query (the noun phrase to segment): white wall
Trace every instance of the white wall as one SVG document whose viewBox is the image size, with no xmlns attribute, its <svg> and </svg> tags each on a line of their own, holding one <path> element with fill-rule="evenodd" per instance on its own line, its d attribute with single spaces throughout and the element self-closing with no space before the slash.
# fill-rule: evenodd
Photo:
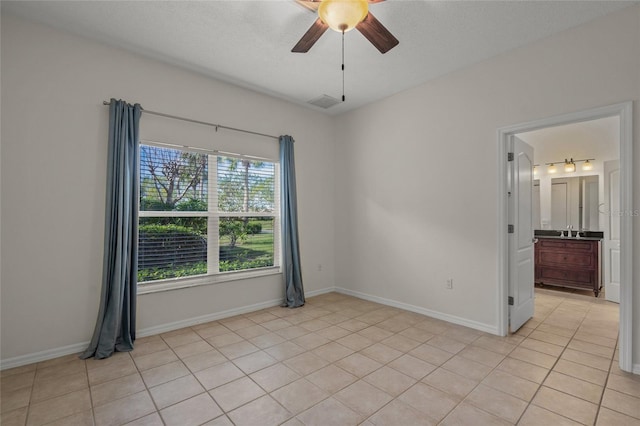
<svg viewBox="0 0 640 426">
<path fill-rule="evenodd" d="M 101 273 L 107 119 L 101 100 L 119 96 L 152 109 L 274 134 L 289 133 L 297 139 L 296 147 L 304 278 L 307 292 L 336 286 L 444 314 L 491 331 L 497 327 L 497 129 L 503 126 L 635 99 L 635 142 L 640 126 L 640 7 L 636 6 L 447 76 L 332 120 L 296 106 L 12 17 L 3 17 L 2 24 L 2 211 L 2 360 L 89 340 L 98 304 Z M 259 279 L 146 295 L 139 297 L 139 327 L 148 329 L 167 323 L 280 298 L 279 280 Z M 640 323 L 640 264 L 635 264 L 634 324 Z M 635 362 L 640 362 L 640 327 L 635 328 Z M 635 254 L 640 253 L 640 223 L 635 219 Z M 640 148 L 635 147 L 634 164 L 640 167 Z M 454 290 L 445 290 L 445 280 L 454 278 Z M 640 174 L 633 176 L 638 194 Z"/>
<path fill-rule="evenodd" d="M 637 144 L 640 114 L 640 7 L 634 6 L 401 93 L 338 118 L 336 161 L 336 204 L 339 208 L 336 223 L 336 283 L 352 291 L 455 317 L 485 329 L 497 329 L 498 295 L 498 199 L 497 128 L 630 100 L 635 100 L 634 164 L 640 169 L 640 148 Z M 634 265 L 634 321 L 635 363 L 640 363 L 640 262 Z M 640 252 L 640 219 L 635 218 L 635 259 Z M 640 193 L 640 173 L 634 175 L 635 195 Z M 447 290 L 444 283 L 450 276 L 454 281 L 453 290 Z M 640 206 L 640 196 L 635 196 L 635 207 Z"/>
<path fill-rule="evenodd" d="M 334 180 L 332 166 L 334 155 L 332 120 L 328 117 L 277 99 L 216 81 L 190 72 L 10 16 L 2 15 L 2 95 L 2 237 L 1 359 L 10 359 L 88 341 L 94 328 L 100 294 L 103 247 L 108 111 L 101 102 L 112 97 L 140 103 L 148 109 L 275 135 L 290 134 L 295 138 L 303 277 L 307 292 L 334 287 L 333 228 Z M 273 276 L 145 295 L 138 297 L 138 329 L 147 330 L 170 323 L 256 304 L 282 300 L 281 276 Z M 264 138 L 264 144 L 276 143 Z"/>
</svg>

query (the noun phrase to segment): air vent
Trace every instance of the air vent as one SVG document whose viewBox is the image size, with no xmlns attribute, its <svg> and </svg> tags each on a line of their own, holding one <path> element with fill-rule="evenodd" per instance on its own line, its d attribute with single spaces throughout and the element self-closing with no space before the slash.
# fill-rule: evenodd
<svg viewBox="0 0 640 426">
<path fill-rule="evenodd" d="M 341 102 L 341 101 L 337 99 L 327 95 L 323 95 L 321 96 L 316 98 L 309 101 L 307 102 L 309 103 L 316 106 L 326 109 L 337 104 Z"/>
</svg>

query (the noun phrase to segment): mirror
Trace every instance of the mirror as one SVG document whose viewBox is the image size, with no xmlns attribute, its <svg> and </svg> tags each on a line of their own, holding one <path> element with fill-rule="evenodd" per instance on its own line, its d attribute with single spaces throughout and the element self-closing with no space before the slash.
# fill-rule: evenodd
<svg viewBox="0 0 640 426">
<path fill-rule="evenodd" d="M 569 225 L 574 230 L 600 231 L 599 216 L 599 176 L 585 176 L 551 179 L 550 188 L 541 187 L 540 181 L 534 182 L 534 199 L 533 203 L 534 213 L 534 228 L 539 229 L 566 230 Z M 540 212 L 541 206 L 548 206 L 551 211 L 546 214 Z"/>
</svg>

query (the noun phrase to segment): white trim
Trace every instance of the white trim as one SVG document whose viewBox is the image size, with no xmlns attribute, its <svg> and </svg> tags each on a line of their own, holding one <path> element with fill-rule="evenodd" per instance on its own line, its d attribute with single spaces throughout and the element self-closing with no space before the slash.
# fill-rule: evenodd
<svg viewBox="0 0 640 426">
<path fill-rule="evenodd" d="M 336 287 L 331 286 L 333 287 L 329 287 L 318 290 L 310 291 L 305 291 L 305 298 L 312 297 L 316 296 L 333 292 L 337 292 L 337 291 Z"/>
<path fill-rule="evenodd" d="M 139 217 L 209 217 L 209 211 L 156 211 L 146 210 L 148 211 L 139 210 Z"/>
<path fill-rule="evenodd" d="M 230 281 L 250 279 L 264 276 L 277 275 L 282 273 L 280 265 L 271 267 L 259 268 L 238 271 L 234 271 L 180 278 L 175 278 L 139 283 L 137 289 L 137 295 L 168 291 L 205 285 L 211 285 Z"/>
<path fill-rule="evenodd" d="M 273 165 L 274 191 L 274 203 L 273 210 L 268 212 L 224 212 L 218 210 L 218 161 L 219 155 L 228 154 L 215 150 L 210 150 L 143 140 L 140 147 L 147 146 L 172 149 L 180 151 L 206 153 L 208 164 L 208 188 L 207 211 L 142 211 L 138 205 L 138 214 L 140 218 L 157 217 L 173 218 L 188 217 L 207 217 L 207 257 L 206 261 L 207 273 L 194 276 L 140 282 L 137 288 L 138 295 L 213 284 L 217 283 L 251 278 L 281 273 L 280 264 L 281 236 L 279 230 L 280 215 L 279 194 L 279 164 L 277 160 L 267 162 Z M 273 266 L 236 271 L 220 272 L 219 245 L 219 227 L 221 218 L 255 218 L 273 218 Z M 259 157 L 240 156 L 239 158 L 267 160 Z M 140 170 L 142 159 L 137 163 Z"/>
<path fill-rule="evenodd" d="M 146 337 L 200 324 L 214 321 L 264 309 L 281 305 L 284 299 L 277 299 L 230 309 L 223 311 L 214 313 L 173 322 L 138 330 L 136 333 L 136 337 Z"/>
<path fill-rule="evenodd" d="M 620 314 L 619 337 L 620 344 L 619 359 L 620 368 L 624 371 L 633 371 L 633 336 L 632 332 L 633 316 L 633 217 L 633 183 L 632 179 L 633 161 L 633 102 L 622 104 L 619 112 L 620 116 L 620 175 L 621 211 L 626 213 L 620 218 L 621 269 L 620 296 Z"/>
<path fill-rule="evenodd" d="M 633 364 L 633 366 L 632 373 L 635 374 L 640 375 L 640 364 Z"/>
<path fill-rule="evenodd" d="M 273 162 L 277 162 L 279 158 L 273 158 L 256 156 L 238 153 L 229 152 L 212 149 L 194 147 L 166 142 L 141 139 L 140 144 L 161 148 L 167 148 L 181 150 L 196 153 L 216 156 L 231 157 L 239 159 L 244 159 L 254 161 L 259 160 Z"/>
<path fill-rule="evenodd" d="M 336 292 L 356 297 L 362 299 L 405 310 L 452 323 L 496 335 L 498 334 L 498 329 L 493 325 L 473 321 L 460 317 L 448 314 L 401 302 L 385 298 L 347 289 L 346 288 L 336 287 L 335 290 Z"/>
<path fill-rule="evenodd" d="M 498 129 L 498 195 L 498 214 L 498 278 L 497 329 L 499 335 L 506 335 L 508 330 L 508 307 L 507 303 L 508 289 L 507 225 L 508 221 L 507 198 L 507 144 L 510 136 L 516 134 L 554 126 L 593 120 L 607 117 L 618 116 L 620 120 L 620 161 L 621 183 L 621 211 L 629 213 L 621 216 L 621 271 L 620 324 L 620 368 L 625 371 L 631 371 L 636 368 L 632 363 L 632 352 L 633 346 L 632 323 L 633 280 L 632 272 L 633 260 L 632 253 L 633 239 L 632 218 L 633 204 L 632 165 L 633 158 L 632 151 L 633 102 L 621 103 L 543 119 Z"/>
<path fill-rule="evenodd" d="M 206 211 L 150 211 L 152 210 L 145 211 L 139 210 L 139 217 L 204 217 L 215 216 Z M 274 217 L 277 215 L 277 211 L 265 212 L 222 212 L 218 211 L 215 215 L 222 217 L 247 217 L 251 218 L 256 217 Z"/>
<path fill-rule="evenodd" d="M 260 310 L 281 305 L 284 299 L 277 299 L 227 310 L 192 318 L 138 330 L 136 333 L 137 337 L 146 337 L 200 324 L 214 321 Z M 305 292 L 305 297 L 310 297 L 335 291 L 333 287 L 322 289 L 309 292 Z"/>
<path fill-rule="evenodd" d="M 231 217 L 242 218 L 246 217 L 250 218 L 257 217 L 271 217 L 275 218 L 278 215 L 277 208 L 275 208 L 274 211 L 268 212 L 226 212 L 218 211 L 217 214 L 220 217 Z"/>
<path fill-rule="evenodd" d="M 78 343 L 28 354 L 6 359 L 0 361 L 0 370 L 4 370 L 47 360 L 57 358 L 63 356 L 77 353 L 78 354 L 86 349 L 90 342 L 86 342 Z"/>
<path fill-rule="evenodd" d="M 284 299 L 278 299 L 258 303 L 192 318 L 156 326 L 141 329 L 136 332 L 137 337 L 144 337 L 171 331 L 200 324 L 230 317 L 280 305 Z M 0 370 L 4 370 L 34 363 L 48 360 L 71 354 L 78 354 L 86 349 L 90 342 L 88 341 L 74 344 L 10 358 L 4 360 L 0 360 Z M 337 290 L 333 287 L 328 287 L 323 289 L 305 292 L 305 297 L 310 297 L 335 291 Z"/>
</svg>

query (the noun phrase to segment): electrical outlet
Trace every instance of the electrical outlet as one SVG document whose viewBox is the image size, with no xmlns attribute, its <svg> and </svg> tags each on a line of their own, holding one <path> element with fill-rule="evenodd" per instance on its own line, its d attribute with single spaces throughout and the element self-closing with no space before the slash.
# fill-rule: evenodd
<svg viewBox="0 0 640 426">
<path fill-rule="evenodd" d="M 446 288 L 448 289 L 452 289 L 453 287 L 453 280 L 454 279 L 450 278 L 446 280 Z"/>
</svg>

